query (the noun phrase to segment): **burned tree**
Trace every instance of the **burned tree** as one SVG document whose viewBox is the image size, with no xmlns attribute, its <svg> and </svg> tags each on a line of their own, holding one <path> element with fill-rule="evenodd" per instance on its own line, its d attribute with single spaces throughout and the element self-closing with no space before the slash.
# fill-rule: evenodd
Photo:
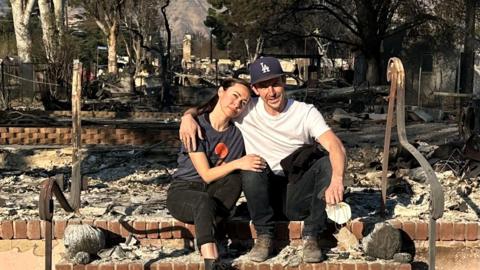
<svg viewBox="0 0 480 270">
<path fill-rule="evenodd" d="M 163 85 L 159 100 L 163 105 L 168 101 L 169 94 L 166 89 L 169 89 L 172 79 L 171 68 L 171 32 L 166 12 L 166 8 L 170 5 L 170 0 L 165 0 L 161 7 L 161 12 L 163 17 L 165 29 L 166 29 L 167 37 L 166 52 L 162 59 L 162 85 Z"/>
<path fill-rule="evenodd" d="M 147 67 L 151 67 L 153 58 L 160 58 L 160 70 L 157 70 L 161 80 L 162 86 L 158 95 L 158 101 L 164 105 L 167 101 L 168 91 L 171 81 L 171 61 L 170 57 L 171 37 L 171 32 L 166 12 L 167 7 L 170 5 L 170 0 L 166 0 L 161 2 L 150 0 L 143 0 L 139 1 L 127 0 L 125 3 L 125 11 L 122 17 L 121 22 L 126 31 L 122 32 L 124 37 L 125 47 L 129 56 L 130 62 L 135 67 L 130 74 L 136 77 Z M 166 33 L 166 37 L 160 36 L 163 29 Z M 162 17 L 161 22 L 156 19 L 159 15 Z"/>
<path fill-rule="evenodd" d="M 251 1 L 247 3 L 236 1 L 215 1 L 210 2 L 216 10 L 210 10 L 205 24 L 215 30 L 213 33 L 217 39 L 217 45 L 221 48 L 230 44 L 230 49 L 245 38 L 253 40 L 261 36 L 265 39 L 265 47 L 285 47 L 292 46 L 290 40 L 302 40 L 306 38 L 315 37 L 334 43 L 346 45 L 352 49 L 360 51 L 365 57 L 368 66 L 365 80 L 372 84 L 378 84 L 384 76 L 381 66 L 382 54 L 382 42 L 388 37 L 398 33 L 418 26 L 434 18 L 429 12 L 429 5 L 423 1 L 411 0 L 407 1 L 391 0 L 386 1 L 366 0 L 350 0 L 346 1 L 332 0 L 316 1 L 312 0 L 266 1 L 259 3 Z"/>
<path fill-rule="evenodd" d="M 32 41 L 30 33 L 28 26 L 30 21 L 32 11 L 36 0 L 10 0 L 12 11 L 15 33 L 17 48 L 17 53 L 20 59 L 24 63 L 30 63 L 32 60 L 32 54 L 31 49 L 32 45 Z"/>
<path fill-rule="evenodd" d="M 209 0 L 208 2 L 214 7 L 209 9 L 207 19 L 203 22 L 206 26 L 212 29 L 211 32 L 215 39 L 216 44 L 219 49 L 225 49 L 228 47 L 230 52 L 233 57 L 240 57 L 245 56 L 250 62 L 259 56 L 262 51 L 266 41 L 271 37 L 271 33 L 277 30 L 280 22 L 279 20 L 288 8 L 288 1 L 284 3 L 275 3 L 272 1 L 249 1 L 248 3 L 236 1 L 217 1 Z M 289 22 L 282 21 L 285 25 Z"/>
<path fill-rule="evenodd" d="M 43 41 L 47 62 L 52 63 L 57 61 L 58 55 L 58 47 L 62 44 L 62 40 L 64 32 L 64 16 L 63 12 L 64 8 L 64 0 L 54 0 L 53 2 L 48 0 L 38 0 L 38 5 L 40 13 L 40 19 L 42 30 L 42 35 Z"/>
<path fill-rule="evenodd" d="M 333 42 L 337 42 L 347 44 L 353 49 L 359 50 L 365 57 L 367 65 L 367 71 L 365 80 L 371 84 L 378 84 L 384 76 L 381 66 L 382 54 L 382 42 L 388 37 L 418 26 L 434 18 L 429 12 L 429 7 L 425 2 L 412 0 L 413 1 L 403 1 L 393 0 L 385 1 L 363 0 L 340 1 L 336 0 L 326 0 L 324 1 L 296 1 L 292 7 L 294 11 L 295 16 L 302 16 L 303 13 L 320 17 L 321 20 L 333 22 L 327 25 L 323 24 L 318 34 L 316 35 Z M 332 31 L 331 25 L 341 25 L 340 31 Z M 322 24 L 317 17 L 317 22 Z"/>
<path fill-rule="evenodd" d="M 84 0 L 77 3 L 86 10 L 88 14 L 92 17 L 107 39 L 108 47 L 108 73 L 113 74 L 117 74 L 118 70 L 117 65 L 117 41 L 119 30 L 120 19 L 124 8 L 125 0 Z"/>
<path fill-rule="evenodd" d="M 125 13 L 121 20 L 121 24 L 125 29 L 122 36 L 127 54 L 129 57 L 129 64 L 135 68 L 129 68 L 129 73 L 132 77 L 132 83 L 134 84 L 134 78 L 140 75 L 140 74 L 146 67 L 150 65 L 151 60 L 149 55 L 156 54 L 161 54 L 161 50 L 154 45 L 154 36 L 160 32 L 159 26 L 154 19 L 158 14 L 157 4 L 156 1 L 150 0 L 135 1 L 130 0 L 125 3 Z"/>
<path fill-rule="evenodd" d="M 475 0 L 464 0 L 465 18 L 464 50 L 462 57 L 461 78 L 461 89 L 463 93 L 472 93 L 473 91 L 474 72 L 475 40 L 475 20 L 477 1 Z"/>
</svg>

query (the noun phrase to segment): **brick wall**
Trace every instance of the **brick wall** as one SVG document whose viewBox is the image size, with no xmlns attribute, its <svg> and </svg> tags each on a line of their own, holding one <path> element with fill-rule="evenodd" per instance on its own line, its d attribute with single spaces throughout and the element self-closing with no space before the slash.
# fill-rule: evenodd
<svg viewBox="0 0 480 270">
<path fill-rule="evenodd" d="M 82 128 L 81 140 L 83 145 L 140 145 L 149 144 L 161 141 L 165 141 L 169 146 L 176 147 L 179 145 L 178 134 L 177 130 L 162 129 L 154 128 L 137 128 L 123 129 L 111 127 L 106 127 L 90 128 Z M 0 127 L 0 145 L 70 145 L 72 138 L 72 129 L 64 127 L 50 127 L 46 128 L 26 127 Z"/>
<path fill-rule="evenodd" d="M 411 264 L 385 263 L 346 262 L 340 263 L 328 262 L 324 263 L 301 264 L 297 267 L 285 267 L 281 264 L 259 263 L 242 263 L 235 266 L 235 269 L 244 270 L 273 270 L 288 269 L 311 270 L 411 270 Z M 186 263 L 180 262 L 176 263 L 160 262 L 155 262 L 147 264 L 131 262 L 133 263 L 106 263 L 98 265 L 91 264 L 87 265 L 57 264 L 56 266 L 56 270 L 124 270 L 203 270 L 204 268 L 203 264 L 195 263 Z"/>
<path fill-rule="evenodd" d="M 68 224 L 87 224 L 94 225 L 112 233 L 125 237 L 130 233 L 135 234 L 138 238 L 155 239 L 193 239 L 195 235 L 195 229 L 193 225 L 183 223 L 172 219 L 164 220 L 146 220 L 138 221 L 120 222 L 117 220 L 85 219 L 83 220 L 60 220 L 54 221 L 54 238 L 59 239 L 63 238 L 63 233 Z M 0 222 L 0 239 L 44 239 L 44 222 L 39 220 L 5 220 Z M 459 223 L 441 222 L 437 224 L 437 241 L 476 241 L 480 240 L 480 223 L 471 222 L 467 223 Z M 412 221 L 400 222 L 392 219 L 393 226 L 403 230 L 414 240 L 428 240 L 428 223 L 421 221 L 416 222 Z M 256 233 L 253 225 L 247 221 L 232 221 L 227 224 L 227 232 L 233 238 L 241 240 L 245 240 L 256 238 Z M 301 239 L 301 230 L 303 223 L 298 221 L 284 222 L 277 224 L 277 233 L 276 238 L 279 240 L 296 240 Z M 359 221 L 354 221 L 346 226 L 359 239 L 363 238 L 365 224 Z"/>
</svg>

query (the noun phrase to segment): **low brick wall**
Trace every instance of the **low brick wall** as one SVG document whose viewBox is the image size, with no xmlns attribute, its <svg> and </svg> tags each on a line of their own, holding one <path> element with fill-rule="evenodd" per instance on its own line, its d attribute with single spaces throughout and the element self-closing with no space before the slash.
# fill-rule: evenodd
<svg viewBox="0 0 480 270">
<path fill-rule="evenodd" d="M 131 129 L 108 127 L 88 127 L 82 129 L 81 139 L 83 145 L 144 145 L 162 141 L 166 142 L 169 146 L 176 147 L 179 145 L 178 134 L 177 130 L 150 128 L 131 128 Z M 60 127 L 47 127 L 43 128 L 31 127 L 0 127 L 0 145 L 71 145 L 72 141 L 72 128 Z"/>
<path fill-rule="evenodd" d="M 195 236 L 195 229 L 193 225 L 181 222 L 171 219 L 161 220 L 123 221 L 114 220 L 90 219 L 82 220 L 60 220 L 54 221 L 54 229 L 53 231 L 55 239 L 62 239 L 65 229 L 68 224 L 88 224 L 93 225 L 115 234 L 125 237 L 132 233 L 140 239 L 144 238 L 151 239 L 193 239 Z M 5 220 L 0 222 L 0 239 L 29 239 L 36 240 L 45 238 L 45 233 L 44 222 L 39 220 Z M 437 224 L 437 241 L 476 241 L 480 240 L 480 223 L 471 222 L 467 223 L 441 222 Z M 389 221 L 395 227 L 401 229 L 407 233 L 412 240 L 424 241 L 428 239 L 428 223 L 421 221 L 408 221 L 402 222 L 394 220 Z M 251 222 L 245 221 L 230 221 L 227 225 L 227 232 L 231 238 L 242 240 L 256 239 L 256 232 Z M 280 240 L 296 240 L 301 239 L 301 233 L 303 222 L 297 221 L 290 222 L 281 222 L 277 224 L 276 233 L 276 238 Z M 354 221 L 346 226 L 358 239 L 363 239 L 364 233 L 365 223 L 358 221 Z"/>
<path fill-rule="evenodd" d="M 410 264 L 386 263 L 369 263 L 361 262 L 355 263 L 323 263 L 301 264 L 297 267 L 285 267 L 280 264 L 256 263 L 243 263 L 235 267 L 235 269 L 246 270 L 272 270 L 289 269 L 312 270 L 408 270 L 412 269 Z M 195 263 L 159 263 L 155 262 L 150 264 L 134 263 L 108 263 L 97 265 L 90 264 L 86 265 L 60 264 L 56 264 L 56 270 L 204 270 L 203 264 Z"/>
<path fill-rule="evenodd" d="M 125 119 L 129 118 L 140 119 L 168 119 L 180 118 L 182 114 L 180 113 L 151 112 L 125 112 L 103 111 L 81 111 L 81 118 L 93 118 L 116 119 Z M 45 114 L 51 117 L 71 117 L 71 111 L 46 111 Z"/>
<path fill-rule="evenodd" d="M 88 224 L 97 226 L 116 236 L 126 237 L 130 234 L 134 234 L 139 239 L 141 244 L 155 246 L 179 245 L 183 247 L 185 239 L 191 239 L 196 235 L 194 226 L 170 218 L 161 220 L 145 220 L 128 221 L 96 219 L 88 219 L 58 220 L 54 222 L 53 238 L 62 240 L 65 228 L 70 224 Z M 280 264 L 260 263 L 243 263 L 237 266 L 236 269 L 245 270 L 278 270 L 282 269 L 319 270 L 383 270 L 392 269 L 405 270 L 412 269 L 411 264 L 399 264 L 388 261 L 384 262 L 349 261 L 328 261 L 316 264 L 302 264 L 296 268 L 284 267 Z M 480 247 L 480 222 L 438 222 L 437 227 L 437 245 L 461 248 L 466 247 Z M 151 270 L 203 270 L 203 264 L 183 262 L 176 262 L 172 263 L 163 261 L 155 262 L 104 263 L 104 264 L 75 265 L 68 263 L 60 263 L 56 265 L 56 270 L 112 270 L 125 269 L 130 270 L 134 269 Z M 43 221 L 37 220 L 5 220 L 0 222 L 0 239 L 24 239 L 37 240 L 45 238 L 45 225 Z M 389 222 L 395 227 L 403 230 L 415 241 L 416 245 L 428 247 L 428 223 L 421 221 L 406 221 L 390 220 Z M 277 233 L 276 238 L 282 242 L 288 244 L 297 245 L 301 243 L 301 230 L 304 222 L 279 222 L 276 229 Z M 249 240 L 256 237 L 256 232 L 250 221 L 235 220 L 227 223 L 227 231 L 232 239 Z M 371 226 L 360 221 L 353 221 L 346 226 L 352 231 L 358 239 L 364 238 L 365 228 Z"/>
</svg>

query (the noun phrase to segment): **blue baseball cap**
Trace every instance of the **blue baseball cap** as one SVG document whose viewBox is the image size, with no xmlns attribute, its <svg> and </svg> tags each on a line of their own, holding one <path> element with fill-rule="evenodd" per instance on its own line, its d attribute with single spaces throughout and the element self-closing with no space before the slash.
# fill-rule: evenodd
<svg viewBox="0 0 480 270">
<path fill-rule="evenodd" d="M 250 72 L 251 84 L 255 84 L 264 81 L 279 77 L 285 75 L 279 61 L 273 57 L 263 57 L 259 58 L 252 63 L 249 68 Z"/>
</svg>

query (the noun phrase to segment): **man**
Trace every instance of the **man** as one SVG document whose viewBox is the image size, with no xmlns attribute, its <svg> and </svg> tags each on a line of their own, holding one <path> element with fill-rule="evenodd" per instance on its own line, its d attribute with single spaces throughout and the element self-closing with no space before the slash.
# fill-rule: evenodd
<svg viewBox="0 0 480 270">
<path fill-rule="evenodd" d="M 279 214 L 283 214 L 290 220 L 304 220 L 302 236 L 304 241 L 303 258 L 305 262 L 319 262 L 323 258 L 316 238 L 324 230 L 326 217 L 325 208 L 327 204 L 336 204 L 343 200 L 343 182 L 345 162 L 345 150 L 340 140 L 327 125 L 319 111 L 312 105 L 286 98 L 285 87 L 285 76 L 278 59 L 271 57 L 264 57 L 256 60 L 250 67 L 252 89 L 259 97 L 251 100 L 243 114 L 234 120 L 243 135 L 247 154 L 257 154 L 267 162 L 268 168 L 261 172 L 243 172 L 242 181 L 244 193 L 246 197 L 249 211 L 258 236 L 249 256 L 252 261 L 262 262 L 271 256 L 275 222 Z M 280 163 L 283 159 L 290 157 L 298 148 L 316 141 L 330 154 L 311 163 L 302 175 L 293 181 L 287 177 Z M 182 118 L 180 130 L 180 138 L 187 148 L 196 147 L 196 133 L 201 139 L 201 133 L 193 117 L 194 110 L 188 110 Z"/>
</svg>

